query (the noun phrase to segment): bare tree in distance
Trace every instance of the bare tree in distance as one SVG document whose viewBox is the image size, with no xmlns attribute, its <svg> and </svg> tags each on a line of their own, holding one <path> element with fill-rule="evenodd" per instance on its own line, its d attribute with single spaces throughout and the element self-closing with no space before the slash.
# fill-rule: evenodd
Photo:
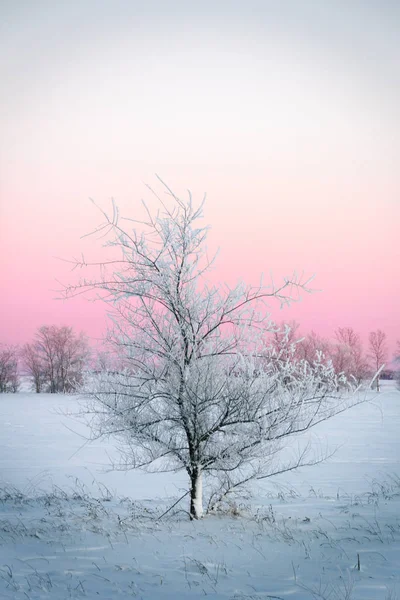
<svg viewBox="0 0 400 600">
<path fill-rule="evenodd" d="M 17 393 L 20 383 L 18 371 L 18 350 L 16 346 L 4 345 L 0 345 L 0 393 L 6 393 L 8 392 Z"/>
<path fill-rule="evenodd" d="M 335 352 L 342 367 L 336 366 L 336 371 L 339 372 L 343 371 L 348 379 L 353 378 L 359 386 L 368 374 L 368 363 L 363 351 L 362 343 L 359 335 L 350 327 L 338 328 L 335 332 L 337 343 Z"/>
<path fill-rule="evenodd" d="M 316 333 L 315 331 L 311 331 L 310 333 L 300 338 L 297 344 L 296 352 L 298 357 L 311 365 L 315 360 L 316 356 L 320 354 L 328 364 L 331 358 L 331 345 L 329 341 Z"/>
<path fill-rule="evenodd" d="M 316 359 L 312 370 L 306 361 L 285 359 L 278 366 L 276 358 L 270 361 L 270 334 L 274 328 L 267 311 L 270 300 L 286 305 L 297 299 L 300 292 L 309 292 L 309 281 L 295 275 L 276 287 L 261 285 L 254 287 L 240 283 L 234 288 L 210 283 L 206 277 L 214 261 L 207 256 L 206 241 L 208 228 L 200 224 L 203 204 L 195 208 L 189 191 L 187 200 L 182 200 L 160 180 L 167 197 L 161 197 L 153 191 L 159 210 L 153 211 L 146 205 L 143 220 L 123 219 L 115 205 L 111 217 L 101 210 L 104 220 L 93 233 L 107 239 L 106 245 L 118 250 L 121 257 L 91 265 L 99 268 L 99 275 L 64 288 L 64 296 L 69 298 L 92 290 L 107 303 L 112 323 L 108 335 L 108 342 L 119 359 L 119 372 L 101 372 L 87 391 L 87 404 L 83 411 L 91 427 L 92 439 L 113 436 L 119 444 L 121 463 L 114 468 L 165 471 L 185 470 L 188 475 L 191 519 L 203 516 L 203 498 L 207 496 L 209 509 L 250 480 L 264 478 L 316 462 L 321 458 L 309 453 L 308 447 L 295 455 L 282 454 L 288 438 L 307 431 L 315 425 L 361 401 L 350 395 L 342 396 L 336 393 L 338 381 L 332 365 Z M 91 267 L 83 258 L 72 263 L 79 268 Z"/>
<path fill-rule="evenodd" d="M 60 327 L 54 325 L 40 327 L 37 332 L 33 343 L 25 345 L 22 351 L 22 355 L 26 372 L 33 378 L 35 392 L 47 391 L 51 393 L 67 393 L 77 391 L 83 382 L 83 372 L 89 356 L 89 348 L 86 336 L 81 332 L 78 336 L 71 327 Z"/>
<path fill-rule="evenodd" d="M 299 333 L 299 324 L 294 321 L 286 323 L 284 322 L 272 332 L 272 346 L 277 356 L 282 358 L 287 354 L 291 360 L 305 360 L 311 367 L 319 355 L 326 365 L 331 362 L 337 375 L 344 375 L 346 381 L 352 381 L 359 386 L 368 374 L 368 366 L 367 361 L 363 354 L 362 344 L 359 335 L 350 327 L 338 328 L 335 332 L 335 341 L 331 341 L 312 331 L 304 336 Z"/>
<path fill-rule="evenodd" d="M 379 329 L 369 334 L 369 357 L 373 368 L 376 374 L 373 380 L 376 386 L 377 391 L 380 392 L 380 373 L 384 367 L 387 360 L 388 352 L 386 342 L 386 334 L 381 330 Z"/>
<path fill-rule="evenodd" d="M 398 340 L 397 343 L 397 347 L 394 360 L 396 361 L 399 366 L 396 375 L 396 379 L 398 387 L 400 388 L 400 340 Z"/>
<path fill-rule="evenodd" d="M 397 348 L 395 352 L 395 360 L 399 362 L 400 362 L 400 340 L 397 340 Z"/>
<path fill-rule="evenodd" d="M 78 336 L 71 327 L 60 327 L 56 332 L 54 340 L 57 370 L 56 371 L 58 391 L 66 393 L 75 391 L 79 389 L 83 382 L 83 375 L 90 353 L 88 341 L 86 336 L 82 331 Z"/>
<path fill-rule="evenodd" d="M 22 346 L 21 355 L 24 371 L 28 376 L 32 378 L 34 389 L 36 393 L 41 393 L 43 390 L 47 380 L 46 366 L 41 353 L 38 348 L 34 343 L 29 343 Z"/>
</svg>

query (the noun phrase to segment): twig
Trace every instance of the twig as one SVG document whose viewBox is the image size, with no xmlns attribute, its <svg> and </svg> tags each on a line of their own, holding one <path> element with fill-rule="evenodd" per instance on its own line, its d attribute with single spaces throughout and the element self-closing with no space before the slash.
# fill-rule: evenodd
<svg viewBox="0 0 400 600">
<path fill-rule="evenodd" d="M 188 490 L 171 506 L 161 515 L 155 520 L 160 520 L 169 512 L 185 497 L 189 494 L 189 490 Z"/>
</svg>

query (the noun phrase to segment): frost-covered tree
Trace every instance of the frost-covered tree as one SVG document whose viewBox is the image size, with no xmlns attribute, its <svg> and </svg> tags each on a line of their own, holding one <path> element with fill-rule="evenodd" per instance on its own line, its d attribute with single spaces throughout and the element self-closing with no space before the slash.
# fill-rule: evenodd
<svg viewBox="0 0 400 600">
<path fill-rule="evenodd" d="M 333 367 L 316 357 L 312 369 L 306 361 L 291 359 L 290 354 L 271 360 L 270 335 L 274 328 L 268 317 L 267 303 L 272 300 L 288 304 L 302 291 L 308 291 L 308 282 L 295 276 L 286 280 L 278 287 L 238 285 L 234 288 L 210 283 L 207 276 L 214 261 L 208 259 L 206 247 L 207 227 L 201 226 L 202 206 L 195 208 L 190 193 L 187 200 L 182 200 L 162 183 L 169 196 L 166 201 L 157 195 L 160 211 L 153 213 L 147 206 L 144 221 L 123 220 L 115 206 L 111 216 L 103 213 L 104 221 L 94 232 L 106 238 L 112 251 L 111 260 L 99 263 L 99 275 L 66 288 L 65 295 L 70 297 L 91 289 L 107 303 L 112 322 L 108 335 L 108 342 L 119 359 L 119 371 L 100 373 L 87 392 L 87 404 L 84 411 L 89 420 L 93 437 L 113 436 L 118 439 L 121 456 L 120 468 L 174 471 L 185 470 L 188 475 L 191 518 L 200 518 L 203 513 L 203 500 L 207 498 L 209 507 L 250 480 L 263 478 L 315 462 L 316 458 L 304 450 L 293 456 L 279 454 L 289 438 L 305 431 L 357 402 L 352 396 L 340 397 L 336 392 L 338 382 Z M 83 268 L 90 265 L 83 259 L 73 264 Z"/>
<path fill-rule="evenodd" d="M 18 350 L 16 346 L 0 345 L 0 393 L 10 392 L 15 393 L 18 391 L 19 384 L 18 363 Z"/>
<path fill-rule="evenodd" d="M 38 329 L 32 344 L 28 344 L 23 347 L 22 355 L 26 372 L 32 377 L 36 393 L 47 391 L 51 393 L 61 392 L 66 393 L 78 390 L 83 382 L 83 372 L 89 356 L 89 348 L 86 336 L 82 333 L 77 335 L 71 327 L 60 327 L 54 326 L 43 326 Z"/>
<path fill-rule="evenodd" d="M 388 352 L 386 342 L 386 334 L 381 330 L 379 329 L 369 334 L 369 358 L 373 369 L 376 374 L 374 380 L 378 393 L 380 390 L 380 374 L 387 360 L 387 356 Z"/>
</svg>

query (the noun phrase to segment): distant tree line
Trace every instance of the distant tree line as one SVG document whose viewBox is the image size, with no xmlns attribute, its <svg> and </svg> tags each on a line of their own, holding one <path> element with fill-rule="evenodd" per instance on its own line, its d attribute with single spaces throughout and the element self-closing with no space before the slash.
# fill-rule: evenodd
<svg viewBox="0 0 400 600">
<path fill-rule="evenodd" d="M 14 393 L 18 391 L 19 385 L 18 360 L 18 349 L 14 346 L 0 347 L 0 393 L 5 393 L 10 392 Z"/>
<path fill-rule="evenodd" d="M 33 390 L 37 393 L 72 393 L 80 390 L 86 370 L 114 372 L 118 368 L 106 351 L 99 352 L 94 358 L 89 345 L 87 336 L 82 332 L 77 334 L 72 327 L 51 325 L 39 327 L 32 342 L 20 347 L 13 345 L 0 345 L 0 393 L 15 393 L 19 390 L 22 374 L 30 378 Z M 369 334 L 367 351 L 365 352 L 359 334 L 350 327 L 337 328 L 333 341 L 323 337 L 313 331 L 304 335 L 299 332 L 300 325 L 294 321 L 280 323 L 271 335 L 271 351 L 268 359 L 282 365 L 286 361 L 305 361 L 311 369 L 322 362 L 327 365 L 331 363 L 337 376 L 343 375 L 343 381 L 351 381 L 358 385 L 368 378 L 372 378 L 377 373 L 374 382 L 375 389 L 380 390 L 380 380 L 399 378 L 399 372 L 384 368 L 389 356 L 385 333 L 379 329 Z M 394 359 L 400 366 L 400 341 L 398 341 Z"/>
<path fill-rule="evenodd" d="M 72 327 L 51 325 L 53 326 L 43 326 L 38 329 L 32 342 L 24 345 L 21 349 L 16 346 L 0 347 L 0 392 L 17 392 L 20 385 L 20 375 L 24 374 L 31 379 L 33 389 L 37 393 L 45 392 L 50 393 L 70 393 L 78 391 L 82 384 L 85 370 L 89 366 L 90 350 L 87 337 L 82 333 L 76 334 Z"/>
<path fill-rule="evenodd" d="M 338 328 L 335 332 L 334 339 L 330 340 L 319 335 L 313 331 L 303 336 L 299 332 L 299 323 L 292 321 L 280 325 L 273 334 L 272 341 L 276 356 L 280 358 L 285 355 L 290 355 L 299 360 L 304 360 L 311 364 L 319 354 L 325 363 L 331 362 L 337 375 L 343 374 L 345 379 L 359 385 L 369 377 L 374 378 L 373 385 L 379 392 L 381 379 L 393 379 L 396 375 L 394 371 L 384 369 L 389 357 L 386 334 L 380 329 L 370 332 L 368 339 L 368 349 L 365 353 L 359 334 L 350 327 Z M 400 361 L 400 342 L 394 359 Z"/>
</svg>

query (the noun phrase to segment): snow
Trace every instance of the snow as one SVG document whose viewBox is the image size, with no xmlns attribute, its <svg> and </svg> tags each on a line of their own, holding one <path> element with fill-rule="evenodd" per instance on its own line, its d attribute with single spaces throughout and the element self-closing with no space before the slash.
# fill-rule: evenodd
<svg viewBox="0 0 400 600">
<path fill-rule="evenodd" d="M 160 520 L 156 519 L 185 491 L 187 483 L 184 475 L 104 472 L 104 468 L 115 454 L 111 443 L 84 445 L 84 426 L 60 414 L 76 406 L 76 397 L 24 394 L 0 395 L 0 598 L 9 599 L 123 598 L 166 599 L 205 597 L 241 600 L 276 598 L 348 600 L 394 600 L 400 596 L 400 395 L 391 384 L 386 384 L 379 396 L 370 395 L 372 401 L 322 424 L 313 432 L 322 448 L 341 446 L 328 462 L 257 485 L 252 498 L 240 501 L 228 513 L 208 516 L 200 521 L 189 521 L 185 512 L 169 513 Z M 186 509 L 187 497 L 179 507 Z"/>
</svg>

